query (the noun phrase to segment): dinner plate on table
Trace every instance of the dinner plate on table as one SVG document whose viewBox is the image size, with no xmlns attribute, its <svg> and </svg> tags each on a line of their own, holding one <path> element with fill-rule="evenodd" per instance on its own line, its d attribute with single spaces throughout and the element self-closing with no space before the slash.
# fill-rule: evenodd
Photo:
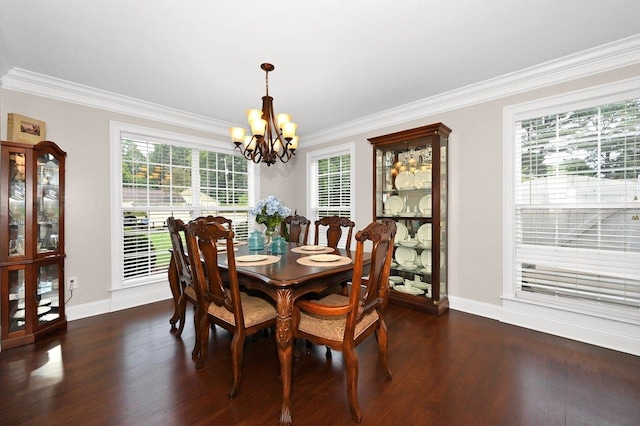
<svg viewBox="0 0 640 426">
<path fill-rule="evenodd" d="M 339 260 L 341 256 L 333 254 L 319 254 L 315 255 L 309 256 L 309 259 L 313 261 L 320 262 L 331 262 Z"/>
<path fill-rule="evenodd" d="M 414 179 L 413 174 L 409 171 L 401 171 L 397 176 L 395 180 L 395 185 L 397 189 L 413 189 Z"/>
<path fill-rule="evenodd" d="M 384 210 L 390 210 L 392 214 L 398 214 L 403 211 L 405 206 L 404 199 L 399 196 L 395 195 L 388 198 L 384 204 Z"/>
<path fill-rule="evenodd" d="M 301 250 L 313 252 L 325 250 L 325 246 L 315 245 L 307 245 L 299 247 Z"/>
<path fill-rule="evenodd" d="M 261 261 L 266 260 L 268 256 L 264 255 L 243 255 L 245 256 L 240 256 L 236 257 L 236 260 L 240 262 L 257 262 Z"/>
</svg>

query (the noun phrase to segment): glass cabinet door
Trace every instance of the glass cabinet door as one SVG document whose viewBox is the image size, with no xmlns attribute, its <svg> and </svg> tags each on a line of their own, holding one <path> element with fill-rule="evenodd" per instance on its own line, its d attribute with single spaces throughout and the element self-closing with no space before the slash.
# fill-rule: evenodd
<svg viewBox="0 0 640 426">
<path fill-rule="evenodd" d="M 38 222 L 37 253 L 44 253 L 58 250 L 59 240 L 60 205 L 59 200 L 60 189 L 59 184 L 59 160 L 49 153 L 41 153 L 37 159 L 37 208 L 36 217 Z"/>
<path fill-rule="evenodd" d="M 8 222 L 7 236 L 9 236 L 7 249 L 9 257 L 17 257 L 25 255 L 25 227 L 27 199 L 25 176 L 25 164 L 26 158 L 24 152 L 9 152 L 9 163 L 10 179 L 9 177 Z"/>
<path fill-rule="evenodd" d="M 25 269 L 16 269 L 8 271 L 8 323 L 8 334 L 24 331 L 26 327 L 26 304 L 25 273 Z"/>
<path fill-rule="evenodd" d="M 36 282 L 36 303 L 37 307 L 36 312 L 38 321 L 38 325 L 46 324 L 59 318 L 60 296 L 61 267 L 59 262 L 43 264 L 38 267 Z"/>
</svg>

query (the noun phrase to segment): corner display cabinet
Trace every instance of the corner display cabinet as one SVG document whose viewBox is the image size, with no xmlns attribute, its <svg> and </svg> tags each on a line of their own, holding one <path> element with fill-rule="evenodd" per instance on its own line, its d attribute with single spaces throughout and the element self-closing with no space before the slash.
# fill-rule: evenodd
<svg viewBox="0 0 640 426">
<path fill-rule="evenodd" d="M 35 145 L 3 141 L 1 145 L 0 168 L 1 195 L 0 202 L 0 225 L 2 229 L 0 236 L 1 303 L 1 350 L 32 343 L 44 334 L 66 327 L 67 323 L 64 308 L 64 178 L 66 153 L 53 142 L 43 141 Z"/>
<path fill-rule="evenodd" d="M 441 123 L 426 126 L 368 139 L 373 146 L 374 185 L 373 208 L 374 220 L 389 218 L 395 221 L 397 226 L 393 261 L 390 276 L 390 302 L 436 315 L 440 315 L 448 309 L 447 285 L 447 254 L 448 138 L 451 130 Z"/>
</svg>

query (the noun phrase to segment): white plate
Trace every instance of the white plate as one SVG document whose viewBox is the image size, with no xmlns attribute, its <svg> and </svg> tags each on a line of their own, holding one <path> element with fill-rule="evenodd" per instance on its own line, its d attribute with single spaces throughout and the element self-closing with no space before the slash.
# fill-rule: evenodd
<svg viewBox="0 0 640 426">
<path fill-rule="evenodd" d="M 412 287 L 415 287 L 422 290 L 425 290 L 431 287 L 431 284 L 426 282 L 418 281 L 415 281 L 411 282 Z"/>
<path fill-rule="evenodd" d="M 404 282 L 404 280 L 401 276 L 393 275 L 391 276 L 389 276 L 389 280 L 395 283 L 396 284 L 400 284 Z"/>
<path fill-rule="evenodd" d="M 314 245 L 307 245 L 299 247 L 303 250 L 308 251 L 321 251 L 325 249 L 325 247 L 324 246 Z"/>
<path fill-rule="evenodd" d="M 415 188 L 421 189 L 426 188 L 430 188 L 432 179 L 431 176 L 431 170 L 419 170 L 416 171 L 413 179 Z"/>
<path fill-rule="evenodd" d="M 404 285 L 397 285 L 392 288 L 403 293 L 415 295 L 420 295 L 424 293 L 424 291 L 415 287 L 407 287 Z"/>
<path fill-rule="evenodd" d="M 430 267 L 432 263 L 431 256 L 431 250 L 423 250 L 420 257 L 421 257 L 421 261 L 422 265 L 423 266 L 427 267 L 428 265 Z"/>
<path fill-rule="evenodd" d="M 330 262 L 340 260 L 341 256 L 333 254 L 318 254 L 316 255 L 309 256 L 309 257 L 312 261 L 323 262 Z"/>
<path fill-rule="evenodd" d="M 419 243 L 419 241 L 417 240 L 411 240 L 405 239 L 405 240 L 398 241 L 400 245 L 406 247 L 416 247 Z"/>
<path fill-rule="evenodd" d="M 37 308 L 37 314 L 38 316 L 43 315 L 49 312 L 52 308 L 49 306 L 41 306 Z"/>
<path fill-rule="evenodd" d="M 52 301 L 51 299 L 46 299 L 44 298 L 40 300 L 39 305 L 40 306 L 44 306 L 51 305 Z"/>
<path fill-rule="evenodd" d="M 384 205 L 384 210 L 390 210 L 392 214 L 397 214 L 404 210 L 405 205 L 404 200 L 402 197 L 395 195 L 388 198 Z"/>
<path fill-rule="evenodd" d="M 432 207 L 432 198 L 431 194 L 427 194 L 421 198 L 419 202 L 418 207 L 420 211 L 423 215 L 431 215 Z"/>
<path fill-rule="evenodd" d="M 406 226 L 402 223 L 400 222 L 396 222 L 396 232 L 395 241 L 399 243 L 399 242 L 407 239 L 408 235 L 408 230 Z"/>
<path fill-rule="evenodd" d="M 416 234 L 416 235 L 421 244 L 426 245 L 424 246 L 430 247 L 432 242 L 431 239 L 431 233 L 432 225 L 429 223 L 428 223 L 421 225 Z"/>
<path fill-rule="evenodd" d="M 411 248 L 401 247 L 397 247 L 395 254 L 395 258 L 400 266 L 404 267 L 404 262 L 410 262 L 415 263 L 415 261 L 417 254 L 415 249 Z"/>
<path fill-rule="evenodd" d="M 263 255 L 243 255 L 245 256 L 240 256 L 236 257 L 236 260 L 240 262 L 256 262 L 265 260 L 269 256 Z"/>
<path fill-rule="evenodd" d="M 408 171 L 403 171 L 398 174 L 395 180 L 395 185 L 397 189 L 409 189 L 413 188 L 413 182 L 414 178 L 412 173 Z"/>
</svg>

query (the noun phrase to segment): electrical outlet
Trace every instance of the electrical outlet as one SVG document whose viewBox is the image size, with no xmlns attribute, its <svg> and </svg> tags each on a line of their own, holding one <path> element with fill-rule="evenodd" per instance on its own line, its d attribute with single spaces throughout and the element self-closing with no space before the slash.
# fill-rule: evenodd
<svg viewBox="0 0 640 426">
<path fill-rule="evenodd" d="M 67 277 L 66 281 L 67 283 L 67 289 L 71 291 L 78 288 L 78 278 L 74 276 L 70 277 Z"/>
</svg>

